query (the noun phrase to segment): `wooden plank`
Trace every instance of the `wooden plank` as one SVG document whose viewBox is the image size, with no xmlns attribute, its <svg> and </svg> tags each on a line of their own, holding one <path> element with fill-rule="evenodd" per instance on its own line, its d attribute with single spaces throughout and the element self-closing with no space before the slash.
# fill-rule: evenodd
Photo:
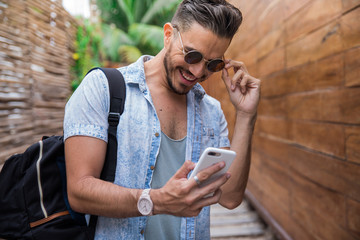
<svg viewBox="0 0 360 240">
<path fill-rule="evenodd" d="M 346 12 L 360 5 L 359 1 L 357 0 L 342 0 L 343 10 L 342 8 L 343 12 Z"/>
<path fill-rule="evenodd" d="M 276 139 L 272 139 L 255 134 L 253 142 L 253 151 L 257 152 L 261 155 L 260 159 L 252 161 L 259 161 L 258 166 L 261 166 L 265 164 L 263 159 L 275 159 L 271 162 L 275 161 L 285 169 L 289 169 L 301 175 L 309 181 L 314 182 L 323 187 L 342 194 L 357 200 L 360 200 L 360 192 L 357 190 L 360 189 L 360 166 L 352 163 L 340 160 L 318 153 L 308 150 L 286 142 L 281 142 Z M 261 174 L 257 177 L 260 178 Z"/>
<path fill-rule="evenodd" d="M 344 89 L 329 91 L 314 92 L 294 95 L 286 97 L 286 108 L 287 116 L 292 119 L 313 120 L 333 122 L 339 123 L 360 124 L 360 88 L 354 88 L 352 89 Z M 270 102 L 274 102 L 276 100 L 267 100 Z"/>
<path fill-rule="evenodd" d="M 343 85 L 343 76 L 344 72 L 343 67 L 344 62 L 342 54 L 337 54 L 323 59 L 310 64 L 306 64 L 298 67 L 293 68 L 287 71 L 287 75 L 288 79 L 292 84 L 288 90 L 288 94 L 299 92 L 303 92 L 307 91 L 328 89 L 340 87 Z"/>
<path fill-rule="evenodd" d="M 291 159 L 291 168 L 300 174 L 318 184 L 332 190 L 355 199 L 360 199 L 360 193 L 356 190 L 360 188 L 359 176 L 360 166 L 350 163 L 345 162 L 331 158 L 326 156 L 299 149 L 292 148 L 290 152 L 293 157 Z"/>
<path fill-rule="evenodd" d="M 343 45 L 343 49 L 346 50 L 355 47 L 360 46 L 360 20 L 359 22 L 360 14 L 360 8 L 358 8 L 343 16 L 340 21 L 341 27 L 341 32 Z"/>
<path fill-rule="evenodd" d="M 251 47 L 245 50 L 241 51 L 238 50 L 239 46 L 232 42 L 227 51 L 225 57 L 227 59 L 232 59 L 244 62 L 249 71 L 253 76 L 257 76 L 257 73 L 255 72 L 250 71 L 249 66 L 254 65 L 257 63 L 257 51 L 256 47 Z"/>
<path fill-rule="evenodd" d="M 341 159 L 345 159 L 345 126 L 338 124 L 333 124 L 313 122 L 303 121 L 290 121 L 291 136 L 290 140 L 297 144 L 305 147 L 310 149 L 341 158 Z"/>
<path fill-rule="evenodd" d="M 317 0 L 315 1 L 310 1 L 310 4 L 308 4 L 303 7 L 297 12 L 290 16 L 285 23 L 286 33 L 286 42 L 289 43 L 293 42 L 298 39 L 306 36 L 310 33 L 317 29 L 318 29 L 339 17 L 340 17 L 342 10 L 341 0 Z"/>
<path fill-rule="evenodd" d="M 283 47 L 285 43 L 284 41 L 284 37 L 285 31 L 281 24 L 280 26 L 269 33 L 263 36 L 256 46 L 257 52 L 257 58 L 260 59 L 267 55 L 276 49 L 280 47 Z"/>
<path fill-rule="evenodd" d="M 351 89 L 347 89 L 336 91 L 329 92 L 321 94 L 322 99 L 321 100 L 321 109 L 320 107 L 321 115 L 321 119 L 325 121 L 331 121 L 344 123 L 355 124 L 360 124 L 360 88 L 353 88 Z"/>
<path fill-rule="evenodd" d="M 260 39 L 264 36 L 273 31 L 279 28 L 279 25 L 282 25 L 285 17 L 285 7 L 282 1 L 275 0 L 271 1 L 262 1 L 262 4 L 266 5 L 264 6 L 262 11 L 256 13 L 260 13 L 257 17 L 257 19 L 258 23 L 262 23 L 257 25 L 257 29 L 259 33 Z"/>
<path fill-rule="evenodd" d="M 257 75 L 261 78 L 272 73 L 280 71 L 285 68 L 286 63 L 285 58 L 286 54 L 285 47 L 281 47 L 276 49 L 258 61 L 258 70 Z"/>
<path fill-rule="evenodd" d="M 256 0 L 254 4 L 254 7 L 251 8 L 251 11 L 246 12 L 244 16 L 243 22 L 236 36 L 233 40 L 233 46 L 237 46 L 237 51 L 241 52 L 246 50 L 255 45 L 257 41 L 261 38 L 261 33 L 258 29 L 258 22 L 259 12 L 263 12 L 265 8 L 266 8 L 270 1 L 268 0 Z M 252 36 L 253 37 L 248 37 L 248 36 Z"/>
<path fill-rule="evenodd" d="M 291 140 L 291 124 L 287 119 L 283 118 L 279 118 L 260 115 L 257 119 L 256 126 L 256 131 L 258 131 L 257 134 L 268 135 L 269 135 L 286 140 Z"/>
<path fill-rule="evenodd" d="M 310 233 L 318 239 L 344 239 L 355 240 L 355 239 L 350 232 L 345 230 L 344 227 L 346 223 L 346 219 L 344 213 L 346 209 L 345 201 L 344 197 L 326 189 L 320 187 L 302 178 L 296 174 L 294 174 L 292 184 L 293 184 L 292 189 L 293 193 L 291 207 L 292 205 L 292 218 L 301 220 L 298 222 Z M 314 222 L 320 223 L 322 224 L 313 224 Z"/>
<path fill-rule="evenodd" d="M 268 162 L 266 162 L 266 166 L 264 166 L 261 172 L 262 174 L 262 180 L 258 179 L 256 181 L 260 181 L 262 186 L 266 186 L 263 191 L 265 196 L 272 196 L 272 200 L 282 204 L 282 211 L 290 213 L 290 209 L 291 189 L 289 183 L 291 179 L 289 175 L 289 171 L 284 167 L 277 164 L 274 159 L 267 157 Z M 263 164 L 265 163 L 264 160 Z M 275 193 L 277 194 L 272 194 Z"/>
<path fill-rule="evenodd" d="M 353 87 L 360 86 L 360 48 L 355 48 L 345 52 L 345 86 L 348 87 Z"/>
<path fill-rule="evenodd" d="M 341 52 L 343 49 L 343 44 L 341 32 L 341 27 L 340 23 L 335 21 L 325 26 L 286 46 L 286 60 L 287 58 L 286 67 L 288 68 L 304 64 L 309 62 L 313 62 L 325 57 Z"/>
<path fill-rule="evenodd" d="M 289 95 L 289 94 L 315 90 L 328 89 L 336 87 L 340 87 L 343 85 L 343 81 L 344 69 L 343 71 L 344 62 L 342 53 L 310 64 L 306 64 L 273 74 L 262 79 L 262 97 L 268 97 Z"/>
<path fill-rule="evenodd" d="M 345 159 L 345 129 L 343 125 L 322 123 L 303 121 L 293 121 L 286 119 L 259 116 L 257 122 L 257 130 L 263 135 L 270 136 L 291 143 L 306 147 L 306 148 L 339 157 L 340 158 Z"/>
<path fill-rule="evenodd" d="M 358 239 L 359 239 L 360 235 L 360 201 L 356 201 L 351 199 L 348 199 L 346 200 L 347 210 L 346 214 L 347 218 L 347 226 L 346 226 L 349 231 L 353 232 L 354 237 Z"/>
<path fill-rule="evenodd" d="M 250 2 L 239 1 L 235 0 L 229 0 L 229 2 L 239 9 L 241 10 L 243 16 L 247 16 L 249 14 L 254 11 L 255 6 L 258 6 L 259 2 L 264 0 L 254 0 Z"/>
<path fill-rule="evenodd" d="M 285 98 L 281 97 L 276 97 L 274 98 L 269 98 L 271 99 L 263 98 L 261 99 L 259 105 L 258 109 L 259 115 L 277 117 L 287 117 L 288 114 L 287 109 L 287 105 Z"/>
<path fill-rule="evenodd" d="M 297 79 L 296 77 L 292 77 L 290 76 L 296 76 L 291 73 L 293 72 L 287 71 L 280 71 L 273 74 L 266 76 L 262 77 L 261 88 L 261 95 L 262 99 L 266 99 L 276 97 L 281 97 L 292 92 L 290 91 L 295 88 L 293 87 L 299 83 L 297 83 Z"/>
<path fill-rule="evenodd" d="M 285 11 L 284 15 L 285 21 L 290 17 L 294 15 L 295 13 L 299 11 L 312 1 L 313 0 L 299 0 L 295 1 L 291 0 L 283 0 L 283 1 L 285 5 Z"/>
<path fill-rule="evenodd" d="M 345 132 L 346 136 L 346 156 L 348 161 L 351 162 L 358 164 L 360 164 L 360 127 L 347 127 Z"/>
</svg>

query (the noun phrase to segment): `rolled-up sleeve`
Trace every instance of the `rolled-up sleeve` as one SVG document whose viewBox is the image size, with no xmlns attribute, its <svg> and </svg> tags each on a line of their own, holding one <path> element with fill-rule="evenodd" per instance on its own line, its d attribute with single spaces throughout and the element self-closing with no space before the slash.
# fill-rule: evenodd
<svg viewBox="0 0 360 240">
<path fill-rule="evenodd" d="M 108 123 L 107 119 L 109 108 L 109 97 L 108 84 L 104 73 L 100 70 L 94 70 L 87 75 L 68 101 L 65 108 L 64 127 L 64 140 L 72 136 L 88 136 L 98 138 L 107 142 L 107 135 Z"/>
</svg>

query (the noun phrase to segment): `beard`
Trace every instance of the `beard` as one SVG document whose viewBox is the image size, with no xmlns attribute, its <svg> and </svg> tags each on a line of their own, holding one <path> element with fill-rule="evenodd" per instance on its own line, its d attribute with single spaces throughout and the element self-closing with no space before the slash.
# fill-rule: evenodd
<svg viewBox="0 0 360 240">
<path fill-rule="evenodd" d="M 163 62 L 166 74 L 166 78 L 169 88 L 175 93 L 179 95 L 185 95 L 190 91 L 186 89 L 184 85 L 182 89 L 180 89 L 176 88 L 170 76 L 170 70 L 172 71 L 176 70 L 175 69 L 172 63 L 171 65 L 170 57 L 167 51 L 165 54 L 165 56 Z"/>
</svg>

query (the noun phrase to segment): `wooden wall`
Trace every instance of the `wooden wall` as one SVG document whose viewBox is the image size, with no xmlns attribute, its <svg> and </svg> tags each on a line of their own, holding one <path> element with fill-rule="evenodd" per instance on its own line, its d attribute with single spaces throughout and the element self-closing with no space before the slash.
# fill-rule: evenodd
<svg viewBox="0 0 360 240">
<path fill-rule="evenodd" d="M 0 0 L 0 166 L 8 156 L 17 152 L 21 152 L 31 143 L 40 139 L 42 135 L 62 134 L 63 109 L 70 92 L 70 67 L 72 59 L 72 50 L 76 32 L 75 23 L 71 16 L 62 8 L 61 0 Z"/>
<path fill-rule="evenodd" d="M 332 239 L 337 240 L 360 239 L 360 0 L 355 0 L 233 0 L 232 3 L 241 9 L 244 15 L 244 22 L 227 52 L 226 57 L 244 61 L 251 74 L 262 80 L 262 95 L 253 142 L 252 161 L 248 190 L 261 204 L 271 216 L 286 232 L 292 239 Z M 234 123 L 234 110 L 229 102 L 222 82 L 215 77 L 204 84 L 209 93 L 221 100 L 231 129 Z"/>
</svg>

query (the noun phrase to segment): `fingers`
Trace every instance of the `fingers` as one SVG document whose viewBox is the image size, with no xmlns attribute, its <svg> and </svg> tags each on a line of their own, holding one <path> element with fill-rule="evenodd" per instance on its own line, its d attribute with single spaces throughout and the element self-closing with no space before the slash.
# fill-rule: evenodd
<svg viewBox="0 0 360 240">
<path fill-rule="evenodd" d="M 209 181 L 210 178 L 224 167 L 225 167 L 225 163 L 224 162 L 220 162 L 198 173 L 193 179 L 188 179 L 191 183 L 191 188 L 195 188 L 197 192 L 197 199 L 201 199 L 210 194 L 215 192 L 220 189 L 220 187 L 226 183 L 230 177 L 231 176 L 228 172 L 216 178 Z"/>
<path fill-rule="evenodd" d="M 193 169 L 195 164 L 190 161 L 186 161 L 170 180 L 158 191 L 153 191 L 153 197 L 158 193 L 158 197 L 154 197 L 154 202 L 156 206 L 157 213 L 165 214 L 169 214 L 177 216 L 197 216 L 203 207 L 216 203 L 219 201 L 221 194 L 220 187 L 230 178 L 230 173 L 224 174 L 206 186 L 199 187 L 194 178 L 190 179 L 187 179 L 188 173 Z M 224 167 L 226 163 L 222 162 L 213 165 L 201 171 L 197 175 L 199 181 L 204 182 Z M 207 195 L 215 192 L 215 194 L 208 198 L 203 198 Z M 161 199 L 161 204 L 155 200 L 157 199 Z"/>
<path fill-rule="evenodd" d="M 231 91 L 235 91 L 238 86 L 242 94 L 244 94 L 247 92 L 248 88 L 255 84 L 256 85 L 258 80 L 250 75 L 244 63 L 242 62 L 231 60 L 225 60 L 226 65 L 224 69 L 223 70 L 223 79 L 226 83 L 227 87 L 231 89 Z M 234 74 L 231 78 L 228 72 L 232 67 L 234 71 Z"/>
<path fill-rule="evenodd" d="M 236 87 L 236 86 L 240 86 L 240 89 L 242 93 L 244 93 L 244 89 L 246 85 L 245 81 L 248 77 L 248 75 L 242 70 L 238 70 L 234 75 L 231 80 L 231 90 L 234 91 Z"/>
<path fill-rule="evenodd" d="M 235 68 L 234 69 L 235 72 L 239 70 L 243 70 L 244 72 L 248 73 L 248 71 L 244 63 L 240 61 L 236 61 L 232 60 L 228 59 L 230 60 L 225 60 L 225 69 Z"/>
<path fill-rule="evenodd" d="M 187 176 L 191 170 L 193 170 L 195 166 L 195 163 L 194 163 L 189 160 L 185 161 L 184 163 L 178 170 L 175 174 L 174 177 L 177 178 L 187 178 Z"/>
<path fill-rule="evenodd" d="M 197 174 L 198 181 L 203 182 L 205 181 L 217 172 L 221 170 L 221 169 L 225 167 L 225 163 L 223 162 L 219 162 L 201 171 Z M 193 178 L 194 179 L 189 179 L 191 183 L 191 187 L 197 187 L 198 185 L 197 181 Z"/>
</svg>

